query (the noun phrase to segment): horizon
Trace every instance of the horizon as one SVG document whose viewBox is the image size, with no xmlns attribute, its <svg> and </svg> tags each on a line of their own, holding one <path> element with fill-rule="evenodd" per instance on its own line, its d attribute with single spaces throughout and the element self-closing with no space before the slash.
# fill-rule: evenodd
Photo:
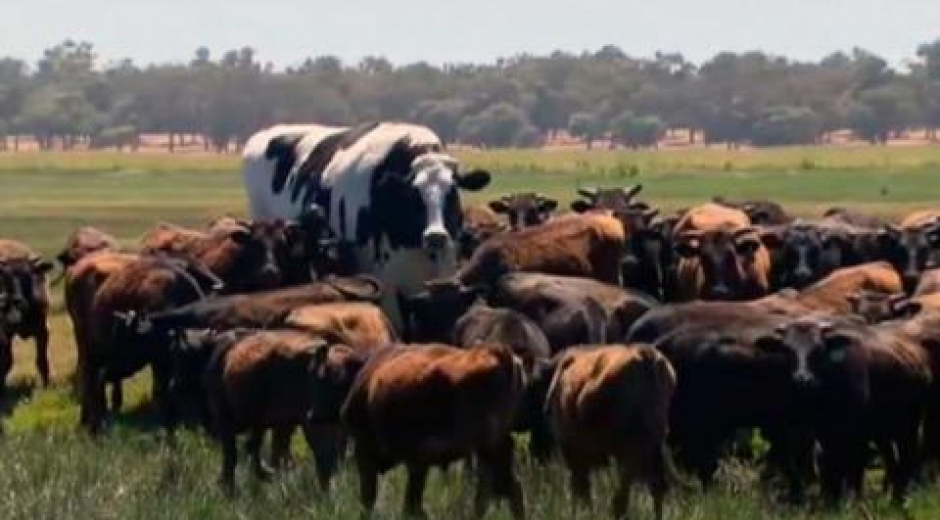
<svg viewBox="0 0 940 520">
<path fill-rule="evenodd" d="M 111 0 L 73 0 L 63 6 L 52 0 L 34 0 L 28 3 L 12 3 L 0 21 L 0 54 L 34 64 L 45 50 L 68 39 L 93 43 L 101 66 L 129 59 L 138 65 L 187 62 L 201 45 L 210 49 L 215 60 L 228 50 L 252 47 L 260 63 L 272 63 L 278 69 L 299 65 L 307 57 L 334 55 L 348 65 L 370 56 L 384 57 L 396 65 L 425 62 L 435 65 L 467 63 L 488 64 L 518 55 L 547 55 L 557 51 L 581 55 L 612 44 L 631 57 L 650 58 L 658 51 L 679 53 L 698 65 L 719 53 L 757 51 L 795 61 L 817 61 L 835 52 L 849 52 L 857 46 L 882 57 L 897 69 L 916 58 L 917 46 L 940 38 L 940 28 L 931 22 L 940 18 L 940 3 L 921 0 L 828 0 L 809 9 L 782 1 L 714 0 L 706 4 L 677 1 L 651 6 L 623 0 L 560 0 L 547 7 L 525 0 L 510 3 L 479 0 L 471 6 L 454 3 L 441 5 L 430 0 L 412 0 L 409 8 L 428 17 L 403 16 L 400 4 L 360 2 L 355 5 L 331 5 L 329 11 L 318 10 L 302 0 L 268 0 L 263 12 L 246 0 L 203 0 L 196 6 L 182 0 L 166 0 L 160 4 Z M 42 17 L 43 24 L 26 24 L 22 21 Z M 388 39 L 388 32 L 408 36 Z M 308 9 L 310 16 L 296 15 Z"/>
</svg>

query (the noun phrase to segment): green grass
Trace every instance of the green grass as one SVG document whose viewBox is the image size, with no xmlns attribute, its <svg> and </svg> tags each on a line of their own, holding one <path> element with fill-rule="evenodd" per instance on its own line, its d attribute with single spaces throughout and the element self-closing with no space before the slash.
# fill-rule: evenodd
<svg viewBox="0 0 940 520">
<path fill-rule="evenodd" d="M 356 477 L 344 470 L 329 501 L 318 494 L 305 450 L 299 450 L 301 468 L 263 486 L 250 485 L 242 474 L 239 497 L 230 501 L 220 496 L 216 487 L 218 452 L 201 434 L 185 432 L 178 452 L 171 454 L 161 447 L 149 422 L 149 375 L 142 374 L 127 384 L 126 412 L 106 438 L 92 441 L 74 430 L 79 412 L 69 382 L 76 359 L 69 322 L 62 312 L 60 288 L 55 288 L 51 361 L 56 382 L 52 389 L 32 389 L 34 374 L 32 345 L 18 341 L 15 348 L 16 365 L 9 379 L 15 396 L 4 424 L 7 434 L 0 445 L 0 518 L 346 518 L 355 515 Z M 940 147 L 864 148 L 793 148 L 754 151 L 684 150 L 654 152 L 510 151 L 460 153 L 467 164 L 489 168 L 496 178 L 486 193 L 469 196 L 470 203 L 480 203 L 499 193 L 520 190 L 537 190 L 569 202 L 578 186 L 645 184 L 642 198 L 668 209 L 691 205 L 716 195 L 773 198 L 803 216 L 816 215 L 830 205 L 840 204 L 892 216 L 940 202 Z M 22 239 L 48 255 L 56 253 L 69 231 L 82 224 L 96 224 L 132 246 L 140 234 L 161 219 L 195 227 L 222 213 L 243 214 L 245 205 L 236 156 L 97 153 L 41 154 L 0 154 L 0 236 Z M 838 519 L 902 517 L 882 500 L 852 504 L 842 511 L 785 508 L 771 499 L 771 491 L 760 491 L 751 468 L 732 465 L 725 469 L 719 487 L 707 495 L 683 495 L 669 505 L 669 519 Z M 559 467 L 539 470 L 523 465 L 531 519 L 569 518 L 564 473 Z M 426 501 L 432 517 L 463 517 L 467 507 L 467 480 L 456 474 L 431 480 Z M 940 518 L 940 492 L 922 489 L 914 495 L 909 513 L 915 518 Z M 379 502 L 380 517 L 395 516 L 400 506 L 404 477 L 396 471 Z M 602 502 L 589 518 L 603 516 L 612 485 L 605 476 L 595 491 Z M 649 504 L 642 492 L 635 495 L 640 517 L 650 517 Z"/>
</svg>

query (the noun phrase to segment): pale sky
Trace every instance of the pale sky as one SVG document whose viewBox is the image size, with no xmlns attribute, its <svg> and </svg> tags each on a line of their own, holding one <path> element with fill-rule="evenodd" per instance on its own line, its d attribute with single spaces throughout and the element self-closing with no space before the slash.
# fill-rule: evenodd
<svg viewBox="0 0 940 520">
<path fill-rule="evenodd" d="M 578 52 L 613 43 L 632 56 L 651 56 L 656 50 L 677 51 L 698 62 L 721 50 L 742 51 L 757 49 L 797 59 L 816 60 L 830 52 L 860 46 L 884 56 L 896 65 L 913 56 L 918 44 L 940 38 L 940 0 L 403 0 L 0 0 L 0 56 L 13 56 L 34 61 L 44 49 L 67 38 L 92 41 L 104 62 L 128 57 L 139 63 L 189 60 L 196 48 L 206 44 L 217 58 L 224 50 L 248 45 L 254 47 L 262 60 L 281 66 L 296 64 L 308 56 L 334 54 L 351 63 L 366 55 L 383 55 L 397 63 L 425 60 L 432 62 L 486 62 L 521 52 L 546 53 L 557 49 Z"/>
</svg>

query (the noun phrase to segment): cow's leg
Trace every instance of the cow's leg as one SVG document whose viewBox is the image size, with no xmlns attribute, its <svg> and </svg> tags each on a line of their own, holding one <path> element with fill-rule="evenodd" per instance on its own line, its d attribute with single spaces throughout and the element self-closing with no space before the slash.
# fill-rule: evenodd
<svg viewBox="0 0 940 520">
<path fill-rule="evenodd" d="M 571 515 L 575 517 L 578 507 L 589 508 L 591 501 L 591 468 L 575 453 L 564 447 L 562 452 L 569 472 L 569 487 L 572 498 L 571 502 L 572 510 Z"/>
<path fill-rule="evenodd" d="M 225 492 L 230 495 L 234 493 L 234 480 L 238 454 L 237 445 L 237 440 L 234 429 L 225 421 L 220 421 L 219 428 L 219 434 L 222 447 L 222 463 L 220 479 L 220 484 Z"/>
<path fill-rule="evenodd" d="M 178 419 L 175 399 L 171 387 L 171 370 L 169 361 L 160 360 L 152 363 L 153 385 L 153 396 L 159 407 L 161 419 L 167 436 L 167 441 L 172 445 L 175 441 L 175 431 Z"/>
<path fill-rule="evenodd" d="M 13 365 L 12 341 L 3 337 L 3 333 L 0 331 L 0 397 L 4 396 L 6 385 L 5 380 Z"/>
<path fill-rule="evenodd" d="M 479 519 L 483 517 L 488 507 L 493 487 L 493 469 L 490 462 L 490 458 L 482 451 L 477 454 L 476 475 L 476 485 L 474 501 L 474 517 Z"/>
<path fill-rule="evenodd" d="M 669 486 L 667 473 L 668 463 L 667 459 L 669 447 L 663 441 L 654 444 L 654 448 L 651 454 L 648 467 L 646 469 L 646 483 L 653 501 L 654 517 L 658 520 L 663 520 L 663 509 L 665 496 Z"/>
<path fill-rule="evenodd" d="M 531 429 L 530 440 L 530 451 L 536 462 L 544 464 L 549 461 L 554 444 L 550 428 L 544 417 L 537 417 Z"/>
<path fill-rule="evenodd" d="M 251 460 L 252 468 L 254 474 L 259 480 L 264 481 L 270 480 L 273 474 L 272 470 L 265 465 L 260 453 L 261 446 L 264 438 L 265 429 L 256 425 L 250 429 L 248 439 L 246 443 L 246 450 Z"/>
<path fill-rule="evenodd" d="M 513 517 L 519 519 L 524 517 L 524 499 L 521 485 L 514 472 L 514 444 L 511 436 L 507 435 L 493 446 L 485 448 L 478 453 L 479 464 L 478 470 L 477 517 L 484 515 L 491 495 L 508 501 Z"/>
<path fill-rule="evenodd" d="M 361 503 L 363 508 L 363 518 L 369 518 L 374 510 L 378 489 L 378 471 L 374 463 L 372 455 L 363 447 L 361 442 L 357 440 L 355 446 L 355 455 L 359 477 Z"/>
<path fill-rule="evenodd" d="M 51 379 L 48 355 L 49 331 L 44 315 L 41 320 L 34 333 L 34 338 L 36 350 L 36 367 L 41 381 L 44 387 L 49 387 Z"/>
<path fill-rule="evenodd" d="M 280 425 L 272 429 L 272 443 L 270 464 L 271 468 L 277 471 L 292 465 L 292 459 L 290 449 L 290 441 L 294 431 L 294 425 Z"/>
<path fill-rule="evenodd" d="M 500 462 L 503 466 L 500 472 L 499 482 L 501 489 L 500 493 L 509 499 L 511 513 L 516 520 L 522 520 L 525 516 L 525 507 L 523 489 L 521 484 L 514 470 L 514 447 L 511 438 L 508 438 Z"/>
<path fill-rule="evenodd" d="M 105 402 L 104 375 L 102 370 L 95 368 L 91 362 L 85 365 L 85 372 L 81 379 L 82 383 L 81 408 L 81 424 L 87 427 L 92 434 L 96 434 L 100 432 L 103 423 L 106 403 Z"/>
<path fill-rule="evenodd" d="M 118 378 L 114 378 L 110 380 L 111 388 L 111 405 L 110 409 L 113 414 L 119 413 L 123 406 L 123 392 L 122 381 Z"/>
<path fill-rule="evenodd" d="M 407 470 L 408 474 L 403 511 L 405 517 L 412 518 L 426 518 L 426 514 L 423 509 L 423 496 L 427 478 L 428 468 L 425 464 L 414 463 L 416 464 L 408 464 Z"/>
<path fill-rule="evenodd" d="M 916 419 L 909 423 L 899 435 L 897 441 L 898 464 L 897 477 L 894 482 L 893 493 L 892 497 L 895 503 L 903 505 L 906 499 L 909 487 L 919 470 L 919 458 L 920 451 L 918 426 L 921 422 Z"/>
<path fill-rule="evenodd" d="M 629 467 L 632 461 L 619 461 L 618 468 L 618 480 L 617 489 L 611 501 L 611 510 L 612 518 L 618 520 L 626 517 L 626 513 L 629 508 L 630 502 L 630 496 L 634 473 L 633 468 Z M 657 520 L 661 519 L 657 510 Z M 654 510 L 656 505 L 654 501 Z"/>
<path fill-rule="evenodd" d="M 303 427 L 303 432 L 308 445 L 313 453 L 318 480 L 321 487 L 326 492 L 329 488 L 329 482 L 337 467 L 339 459 L 342 454 L 344 446 L 341 433 L 338 426 L 332 425 L 317 426 L 306 424 Z"/>
</svg>

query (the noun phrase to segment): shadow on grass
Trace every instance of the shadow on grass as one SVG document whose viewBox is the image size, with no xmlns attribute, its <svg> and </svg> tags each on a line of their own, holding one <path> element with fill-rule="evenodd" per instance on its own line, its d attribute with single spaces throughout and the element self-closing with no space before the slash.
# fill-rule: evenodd
<svg viewBox="0 0 940 520">
<path fill-rule="evenodd" d="M 155 401 L 146 399 L 130 407 L 126 406 L 117 413 L 109 412 L 108 427 L 114 429 L 144 433 L 158 433 L 164 430 L 164 421 L 159 406 Z M 186 404 L 180 408 L 177 418 L 176 428 L 180 430 L 187 430 L 205 433 L 201 417 Z"/>
<path fill-rule="evenodd" d="M 11 384 L 5 385 L 0 395 L 0 419 L 9 418 L 18 405 L 26 401 L 29 401 L 35 390 L 35 384 L 31 381 L 16 381 Z"/>
</svg>

